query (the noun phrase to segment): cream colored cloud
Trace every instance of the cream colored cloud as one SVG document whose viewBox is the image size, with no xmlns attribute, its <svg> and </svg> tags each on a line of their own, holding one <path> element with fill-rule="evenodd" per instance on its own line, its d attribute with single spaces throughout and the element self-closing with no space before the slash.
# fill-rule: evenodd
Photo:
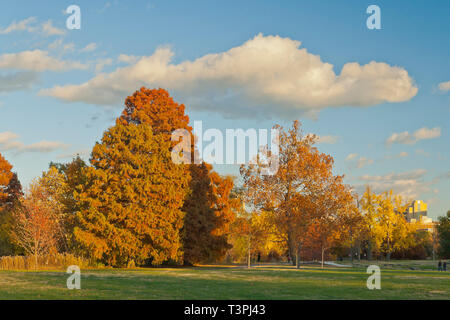
<svg viewBox="0 0 450 320">
<path fill-rule="evenodd" d="M 357 158 L 358 154 L 356 153 L 352 153 L 350 154 L 346 157 L 346 161 L 351 161 Z"/>
<path fill-rule="evenodd" d="M 441 127 L 430 128 L 424 127 L 417 130 L 411 134 L 407 131 L 399 133 L 393 133 L 390 137 L 386 139 L 385 143 L 389 146 L 393 144 L 407 144 L 411 145 L 416 143 L 421 140 L 435 139 L 441 136 Z"/>
<path fill-rule="evenodd" d="M 64 35 L 66 32 L 66 30 L 58 28 L 53 25 L 52 20 L 47 20 L 49 21 L 44 22 L 41 27 L 42 32 L 45 36 Z"/>
<path fill-rule="evenodd" d="M 90 43 L 80 50 L 80 52 L 84 53 L 91 52 L 96 50 L 98 46 L 95 42 L 91 42 L 93 43 Z"/>
<path fill-rule="evenodd" d="M 44 140 L 31 144 L 25 144 L 17 139 L 20 137 L 17 133 L 9 132 L 0 132 L 0 151 L 12 151 L 16 153 L 33 152 L 52 152 L 61 149 L 65 149 L 69 147 L 69 145 L 60 142 L 54 141 L 48 141 Z"/>
<path fill-rule="evenodd" d="M 113 64 L 114 60 L 110 58 L 107 58 L 103 59 L 98 59 L 95 64 L 95 72 L 98 73 L 102 71 L 104 67 L 108 66 L 112 64 Z"/>
<path fill-rule="evenodd" d="M 193 109 L 215 111 L 225 114 L 254 116 L 259 113 L 268 113 L 287 116 L 301 112 L 314 113 L 325 107 L 354 106 L 363 107 L 388 102 L 400 102 L 409 100 L 417 94 L 417 89 L 407 71 L 402 68 L 374 61 L 362 66 L 354 62 L 345 64 L 339 75 L 334 72 L 333 65 L 322 61 L 320 56 L 309 53 L 306 49 L 300 48 L 301 42 L 277 36 L 264 36 L 260 34 L 246 42 L 225 52 L 208 54 L 193 61 L 185 61 L 178 64 L 171 63 L 174 53 L 169 47 L 160 47 L 150 56 L 142 57 L 136 62 L 107 74 L 101 74 L 84 83 L 77 85 L 58 86 L 43 90 L 39 94 L 51 96 L 67 102 L 82 102 L 101 105 L 111 105 L 120 104 L 125 97 L 141 86 L 166 88 Z"/>
<path fill-rule="evenodd" d="M 31 33 L 38 33 L 45 36 L 54 36 L 63 35 L 67 32 L 64 29 L 58 28 L 53 25 L 52 20 L 48 20 L 38 25 L 36 17 L 30 17 L 25 19 L 18 22 L 14 21 L 7 27 L 0 30 L 0 34 L 8 34 L 14 32 L 21 31 L 25 31 Z"/>
<path fill-rule="evenodd" d="M 74 69 L 87 69 L 87 65 L 73 61 L 65 61 L 49 56 L 48 52 L 36 49 L 36 50 L 23 51 L 16 53 L 7 53 L 0 56 L 0 69 L 7 69 L 24 70 L 41 72 L 42 71 L 64 71 Z"/>
<path fill-rule="evenodd" d="M 35 17 L 30 17 L 25 19 L 18 22 L 14 21 L 7 27 L 2 29 L 0 29 L 0 34 L 8 34 L 13 32 L 20 31 L 35 32 L 37 28 L 30 25 L 37 21 Z"/>
<path fill-rule="evenodd" d="M 431 188 L 430 189 L 431 182 L 424 179 L 427 172 L 425 169 L 418 169 L 400 173 L 392 173 L 384 175 L 364 175 L 359 178 L 360 183 L 357 187 L 361 192 L 364 188 L 365 185 L 370 185 L 374 192 L 379 193 L 391 190 L 407 199 L 414 199 L 424 193 L 430 192 Z"/>
<path fill-rule="evenodd" d="M 345 161 L 349 162 L 349 164 L 351 167 L 358 168 L 362 168 L 368 165 L 370 165 L 374 163 L 374 160 L 372 159 L 361 156 L 360 156 L 356 153 L 351 153 L 346 157 Z"/>
<path fill-rule="evenodd" d="M 438 87 L 439 87 L 440 90 L 446 92 L 446 91 L 450 91 L 450 81 L 445 82 L 439 83 Z"/>
<path fill-rule="evenodd" d="M 339 138 L 338 136 L 328 135 L 324 135 L 326 136 L 318 136 L 318 138 L 317 143 L 328 144 L 336 144 L 338 142 Z"/>
</svg>

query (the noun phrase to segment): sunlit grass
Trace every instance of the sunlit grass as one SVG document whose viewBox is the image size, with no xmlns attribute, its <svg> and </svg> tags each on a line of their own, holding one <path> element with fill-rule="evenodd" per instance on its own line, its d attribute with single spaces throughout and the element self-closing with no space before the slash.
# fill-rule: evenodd
<svg viewBox="0 0 450 320">
<path fill-rule="evenodd" d="M 179 268 L 126 269 L 82 270 L 81 290 L 67 290 L 66 285 L 68 274 L 62 271 L 0 271 L 0 299 L 7 299 L 450 299 L 450 273 L 431 271 L 382 269 L 381 290 L 367 290 L 366 285 L 367 275 L 364 268 L 329 268 L 307 267 L 299 270 L 285 266 L 260 267 L 252 269 L 209 266 L 205 267 Z"/>
</svg>

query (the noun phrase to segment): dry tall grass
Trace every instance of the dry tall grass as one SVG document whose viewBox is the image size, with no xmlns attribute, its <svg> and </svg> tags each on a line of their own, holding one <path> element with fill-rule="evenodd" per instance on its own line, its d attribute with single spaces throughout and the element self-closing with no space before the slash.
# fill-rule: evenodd
<svg viewBox="0 0 450 320">
<path fill-rule="evenodd" d="M 87 268 L 98 267 L 100 266 L 92 262 L 87 259 L 81 257 L 77 257 L 71 254 L 67 254 L 53 253 L 38 257 L 38 262 L 36 266 L 35 256 L 6 256 L 0 257 L 0 270 L 28 270 L 45 269 L 66 268 L 71 265 L 76 265 L 82 268 Z"/>
</svg>

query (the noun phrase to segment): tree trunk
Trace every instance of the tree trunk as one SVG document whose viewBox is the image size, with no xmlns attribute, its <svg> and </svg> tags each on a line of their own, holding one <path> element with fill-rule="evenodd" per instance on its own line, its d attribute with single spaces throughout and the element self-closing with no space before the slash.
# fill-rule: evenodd
<svg viewBox="0 0 450 320">
<path fill-rule="evenodd" d="M 352 244 L 350 247 L 350 256 L 351 256 L 350 260 L 353 264 L 353 258 L 354 252 Z"/>
<path fill-rule="evenodd" d="M 37 253 L 34 254 L 35 260 L 35 270 L 39 269 L 38 268 L 38 257 Z"/>
<path fill-rule="evenodd" d="M 248 243 L 248 260 L 247 267 L 250 268 L 251 268 L 251 243 L 250 238 L 249 236 Z"/>
<path fill-rule="evenodd" d="M 386 260 L 389 261 L 390 261 L 390 255 L 391 254 L 390 250 L 391 252 L 390 247 L 390 241 L 389 236 L 388 234 L 387 245 L 387 249 Z"/>
<path fill-rule="evenodd" d="M 372 259 L 372 244 L 370 240 L 368 243 L 368 248 L 367 257 L 368 261 L 371 261 Z"/>
<path fill-rule="evenodd" d="M 299 269 L 300 269 L 300 255 L 301 245 L 299 244 L 297 245 L 296 256 L 296 268 Z"/>
<path fill-rule="evenodd" d="M 358 258 L 358 262 L 360 262 L 361 258 L 361 243 L 359 240 L 358 242 L 357 251 L 358 249 L 357 254 Z"/>
<path fill-rule="evenodd" d="M 322 245 L 321 250 L 321 267 L 323 270 L 324 266 L 324 253 L 325 249 Z"/>
</svg>

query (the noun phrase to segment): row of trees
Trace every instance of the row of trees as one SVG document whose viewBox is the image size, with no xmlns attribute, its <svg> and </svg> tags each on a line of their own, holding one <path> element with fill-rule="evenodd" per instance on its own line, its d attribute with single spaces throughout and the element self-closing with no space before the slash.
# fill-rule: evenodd
<svg viewBox="0 0 450 320">
<path fill-rule="evenodd" d="M 2 254 L 25 253 L 37 257 L 51 250 L 74 253 L 114 266 L 145 265 L 159 265 L 165 263 L 190 264 L 211 260 L 219 260 L 229 248 L 227 240 L 229 226 L 233 221 L 238 200 L 230 196 L 234 181 L 229 177 L 220 177 L 207 163 L 187 165 L 174 163 L 171 158 L 171 151 L 176 142 L 171 141 L 171 131 L 182 128 L 191 131 L 188 117 L 184 112 L 184 105 L 175 103 L 165 90 L 151 90 L 143 88 L 126 99 L 124 112 L 104 134 L 101 141 L 94 146 L 89 165 L 78 157 L 68 164 L 51 163 L 49 169 L 39 178 L 33 181 L 24 196 L 19 192 L 13 205 L 7 189 L 1 201 L 8 205 L 2 210 L 2 228 L 5 232 Z M 10 185 L 14 176 L 8 163 L 3 161 L 1 186 Z M 16 247 L 7 248 L 6 244 Z"/>
<path fill-rule="evenodd" d="M 304 135 L 298 122 L 294 122 L 293 126 L 287 131 L 280 127 L 280 147 L 279 170 L 274 176 L 261 175 L 264 164 L 257 161 L 241 168 L 241 174 L 243 178 L 242 198 L 251 208 L 239 222 L 237 228 L 247 234 L 241 237 L 242 232 L 235 232 L 235 242 L 242 249 L 245 242 L 248 255 L 264 252 L 275 256 L 287 252 L 293 263 L 298 266 L 302 253 L 305 258 L 319 258 L 323 263 L 326 253 L 360 259 L 363 253 L 369 260 L 373 259 L 373 255 L 382 256 L 389 260 L 392 254 L 398 257 L 424 258 L 429 256 L 436 246 L 429 232 L 420 230 L 420 223 L 407 223 L 404 214 L 409 203 L 391 191 L 376 195 L 368 187 L 360 199 L 349 186 L 343 183 L 343 176 L 333 175 L 333 158 L 318 151 L 314 144 L 317 138 L 312 135 Z M 270 152 L 266 148 L 264 158 L 270 158 Z M 278 250 L 274 250 L 273 243 L 277 244 Z"/>
<path fill-rule="evenodd" d="M 173 163 L 171 153 L 179 141 L 172 141 L 172 132 L 183 128 L 193 136 L 184 105 L 176 103 L 164 89 L 141 89 L 126 99 L 124 110 L 114 125 L 104 132 L 102 139 L 93 147 L 89 164 L 77 157 L 67 164 L 51 163 L 49 169 L 32 182 L 24 195 L 16 174 L 11 172 L 12 166 L 0 155 L 0 255 L 22 254 L 33 255 L 37 261 L 38 257 L 52 251 L 70 253 L 113 266 L 177 264 L 190 264 L 222 260 L 227 256 L 235 260 L 244 255 L 249 263 L 253 254 L 282 258 L 286 256 L 299 267 L 301 258 L 319 257 L 323 262 L 328 254 L 343 255 L 349 252 L 352 258 L 365 251 L 369 260 L 375 254 L 391 255 L 413 248 L 420 238 L 413 225 L 407 224 L 402 214 L 406 207 L 402 199 L 391 192 L 375 195 L 368 189 L 360 200 L 344 182 L 342 176 L 333 174 L 333 158 L 319 151 L 314 145 L 317 138 L 312 135 L 304 135 L 297 120 L 289 130 L 276 126 L 280 133 L 279 170 L 273 175 L 262 175 L 263 169 L 266 165 L 260 158 L 241 168 L 242 185 L 235 187 L 233 177 L 223 177 L 212 170 L 212 166 L 206 163 L 194 164 Z M 197 150 L 193 141 L 188 150 L 192 161 Z M 263 159 L 273 159 L 267 147 L 262 152 Z"/>
</svg>

